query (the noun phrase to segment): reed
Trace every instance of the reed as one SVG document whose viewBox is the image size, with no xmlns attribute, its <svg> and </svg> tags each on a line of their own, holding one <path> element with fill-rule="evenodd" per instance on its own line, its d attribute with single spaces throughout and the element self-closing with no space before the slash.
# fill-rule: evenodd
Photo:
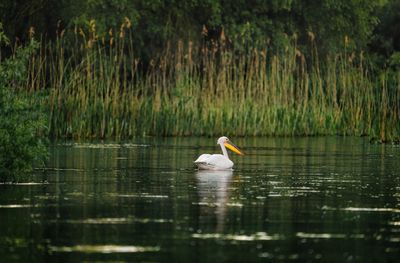
<svg viewBox="0 0 400 263">
<path fill-rule="evenodd" d="M 127 138 L 146 135 L 168 136 L 187 135 L 202 135 L 215 136 L 221 134 L 243 136 L 273 135 L 278 136 L 311 135 L 366 135 L 384 140 L 392 140 L 399 138 L 400 130 L 399 120 L 400 102 L 400 75 L 382 71 L 377 77 L 372 72 L 363 54 L 338 54 L 319 61 L 316 46 L 311 43 L 309 52 L 312 58 L 307 60 L 294 41 L 280 53 L 272 53 L 268 49 L 250 48 L 245 52 L 225 47 L 225 38 L 211 44 L 197 46 L 191 42 L 179 42 L 175 45 L 169 43 L 162 54 L 150 61 L 145 70 L 141 70 L 141 58 L 136 55 L 134 48 L 134 34 L 129 31 L 129 24 L 126 20 L 118 32 L 110 31 L 106 38 L 99 37 L 95 30 L 95 24 L 93 20 L 87 30 L 77 29 L 73 32 L 61 32 L 55 43 L 41 41 L 41 51 L 31 58 L 29 80 L 26 84 L 26 89 L 32 91 L 46 89 L 49 93 L 48 103 L 51 135 L 55 137 L 90 138 Z M 64 37 L 70 33 L 74 37 Z"/>
</svg>

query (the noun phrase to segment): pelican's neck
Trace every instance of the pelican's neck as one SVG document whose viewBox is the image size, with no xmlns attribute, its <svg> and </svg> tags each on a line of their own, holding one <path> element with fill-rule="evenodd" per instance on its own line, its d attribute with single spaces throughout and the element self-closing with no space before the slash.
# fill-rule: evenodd
<svg viewBox="0 0 400 263">
<path fill-rule="evenodd" d="M 220 146 L 224 156 L 228 158 L 229 160 L 229 157 L 226 149 L 223 143 L 221 143 Z"/>
</svg>

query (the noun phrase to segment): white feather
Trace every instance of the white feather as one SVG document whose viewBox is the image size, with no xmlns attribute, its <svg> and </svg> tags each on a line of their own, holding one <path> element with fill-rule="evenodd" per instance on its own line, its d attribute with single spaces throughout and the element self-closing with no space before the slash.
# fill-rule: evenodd
<svg viewBox="0 0 400 263">
<path fill-rule="evenodd" d="M 230 169 L 232 168 L 234 164 L 230 159 L 223 155 L 219 154 L 211 154 L 213 155 L 207 154 L 203 154 L 194 162 L 198 167 L 199 169 L 210 170 L 225 170 Z"/>
</svg>

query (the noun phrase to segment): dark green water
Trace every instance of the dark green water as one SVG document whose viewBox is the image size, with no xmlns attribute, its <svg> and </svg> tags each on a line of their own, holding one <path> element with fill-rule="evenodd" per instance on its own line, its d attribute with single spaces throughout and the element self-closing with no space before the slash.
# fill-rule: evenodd
<svg viewBox="0 0 400 263">
<path fill-rule="evenodd" d="M 40 182 L 45 176 L 48 184 L 0 185 L 0 262 L 226 262 L 284 261 L 357 262 L 398 262 L 400 255 L 400 146 L 370 145 L 366 139 L 356 138 L 240 138 L 231 140 L 248 154 L 242 157 L 230 155 L 236 166 L 234 172 L 197 172 L 191 164 L 201 153 L 219 152 L 215 138 L 171 138 L 163 139 L 145 138 L 119 144 L 57 143 L 51 149 L 51 158 L 45 175 L 37 175 L 33 181 Z"/>
</svg>

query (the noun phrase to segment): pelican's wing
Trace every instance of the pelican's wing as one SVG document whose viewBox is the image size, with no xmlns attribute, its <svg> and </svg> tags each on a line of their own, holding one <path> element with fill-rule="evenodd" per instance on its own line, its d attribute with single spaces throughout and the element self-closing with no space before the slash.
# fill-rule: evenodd
<svg viewBox="0 0 400 263">
<path fill-rule="evenodd" d="M 233 162 L 226 157 L 220 154 L 215 154 L 211 155 L 207 154 L 203 154 L 194 162 L 202 169 L 210 169 L 214 170 L 229 169 L 233 167 Z"/>
<path fill-rule="evenodd" d="M 208 164 L 220 169 L 228 169 L 233 167 L 233 162 L 228 158 L 223 155 L 219 154 L 212 154 L 208 160 Z"/>
<path fill-rule="evenodd" d="M 199 156 L 194 162 L 195 163 L 207 163 L 207 160 L 210 158 L 211 154 L 203 154 Z"/>
</svg>

